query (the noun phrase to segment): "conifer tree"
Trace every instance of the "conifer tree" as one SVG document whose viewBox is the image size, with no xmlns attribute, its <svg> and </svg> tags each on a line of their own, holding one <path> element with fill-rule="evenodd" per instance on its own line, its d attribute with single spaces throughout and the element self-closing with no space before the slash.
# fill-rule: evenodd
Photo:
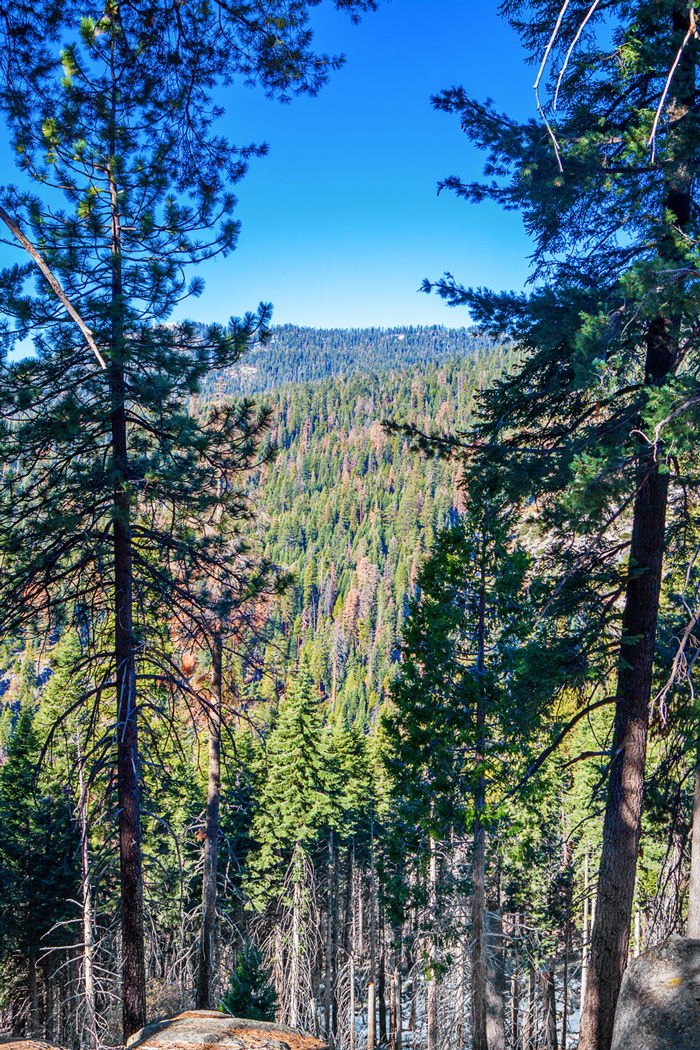
<svg viewBox="0 0 700 1050">
<path fill-rule="evenodd" d="M 335 808 L 332 793 L 333 783 L 330 754 L 318 698 L 307 666 L 302 664 L 280 708 L 279 717 L 266 743 L 266 776 L 258 798 L 251 833 L 257 848 L 250 864 L 252 880 L 249 895 L 260 904 L 281 891 L 286 871 L 298 850 L 309 851 L 316 845 L 322 830 L 333 823 Z"/>
<path fill-rule="evenodd" d="M 0 903 L 0 952 L 6 959 L 12 953 L 20 953 L 30 1002 L 30 1032 L 37 1036 L 39 1022 L 37 976 L 38 957 L 41 950 L 62 942 L 64 929 L 53 930 L 56 923 L 73 918 L 70 902 L 75 895 L 78 880 L 75 869 L 76 838 L 68 805 L 56 783 L 52 783 L 46 773 L 37 778 L 37 764 L 42 750 L 34 723 L 35 718 L 34 703 L 25 703 L 20 711 L 14 733 L 8 747 L 7 760 L 0 770 L 0 882 L 3 888 Z"/>
<path fill-rule="evenodd" d="M 451 88 L 434 98 L 436 108 L 459 114 L 466 134 L 487 153 L 488 182 L 468 184 L 453 176 L 442 183 L 470 201 L 489 199 L 520 210 L 535 243 L 532 293 L 520 295 L 462 288 L 450 274 L 432 285 L 451 305 L 467 304 L 476 323 L 513 337 L 524 354 L 523 367 L 485 394 L 474 461 L 498 465 L 509 492 L 532 499 L 546 556 L 540 566 L 550 574 L 552 603 L 544 606 L 551 626 L 557 618 L 563 644 L 553 662 L 568 684 L 580 686 L 587 703 L 615 702 L 614 733 L 610 751 L 607 804 L 581 1050 L 609 1050 L 617 998 L 626 961 L 640 829 L 656 635 L 668 510 L 682 516 L 687 508 L 679 493 L 695 484 L 695 424 L 698 399 L 696 146 L 698 129 L 694 9 L 675 0 L 582 7 L 540 0 L 503 7 L 540 69 L 538 83 L 548 124 L 534 119 L 521 124 L 472 99 L 463 88 Z"/>
<path fill-rule="evenodd" d="M 385 761 L 391 777 L 397 811 L 390 852 L 396 872 L 389 885 L 400 915 L 410 897 L 405 868 L 406 844 L 420 867 L 433 869 L 436 842 L 473 832 L 472 873 L 472 1029 L 474 1050 L 486 1050 L 486 835 L 489 822 L 489 796 L 507 764 L 496 728 L 500 720 L 512 735 L 518 724 L 506 685 L 522 628 L 523 583 L 528 560 L 512 539 L 514 508 L 500 506 L 485 486 L 473 487 L 466 514 L 456 526 L 441 533 L 418 578 L 418 595 L 412 602 L 403 632 L 401 672 L 391 689 L 392 706 L 386 720 L 388 744 Z M 429 922 L 437 924 L 437 893 L 429 877 L 426 901 L 432 909 Z M 465 871 L 456 878 L 466 882 Z"/>
<path fill-rule="evenodd" d="M 36 357 L 1 366 L 2 458 L 8 469 L 0 502 L 0 545 L 4 559 L 1 630 L 13 631 L 37 617 L 47 632 L 61 619 L 96 624 L 110 614 L 114 630 L 111 666 L 104 680 L 118 697 L 116 727 L 121 856 L 124 1038 L 145 1023 L 139 789 L 137 661 L 140 674 L 168 675 L 145 627 L 164 615 L 198 625 L 206 635 L 213 606 L 221 622 L 252 582 L 239 532 L 248 510 L 236 477 L 252 461 L 263 422 L 248 401 L 198 416 L 189 410 L 207 371 L 232 364 L 256 337 L 265 337 L 271 309 L 196 334 L 192 324 L 167 325 L 172 308 L 202 289 L 201 279 L 187 280 L 187 268 L 233 249 L 238 233 L 231 188 L 245 172 L 247 157 L 265 152 L 265 147 L 237 147 L 214 132 L 213 85 L 240 73 L 279 97 L 298 90 L 315 93 L 337 61 L 312 52 L 304 2 L 259 17 L 248 7 L 153 4 L 99 6 L 92 18 L 76 5 L 15 5 L 3 24 L 0 97 L 20 166 L 41 188 L 42 198 L 12 186 L 2 191 L 3 220 L 33 259 L 0 275 L 0 302 L 16 327 L 3 327 L 4 349 L 23 337 L 34 338 Z M 337 4 L 355 13 L 374 5 L 352 0 Z"/>
</svg>

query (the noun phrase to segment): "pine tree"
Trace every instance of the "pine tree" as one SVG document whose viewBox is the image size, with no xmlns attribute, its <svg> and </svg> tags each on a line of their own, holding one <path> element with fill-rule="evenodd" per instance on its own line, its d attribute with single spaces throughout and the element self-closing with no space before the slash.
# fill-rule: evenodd
<svg viewBox="0 0 700 1050">
<path fill-rule="evenodd" d="M 548 125 L 532 120 L 521 125 L 455 87 L 434 98 L 435 107 L 459 114 L 466 134 L 487 153 L 488 183 L 468 184 L 453 176 L 443 183 L 469 201 L 491 199 L 521 211 L 535 241 L 533 293 L 512 295 L 464 289 L 448 274 L 434 286 L 452 305 L 467 304 L 477 324 L 513 337 L 524 355 L 522 368 L 483 397 L 484 419 L 475 460 L 499 465 L 509 489 L 534 500 L 539 533 L 545 540 L 554 603 L 546 608 L 566 639 L 569 683 L 597 682 L 587 701 L 616 700 L 598 900 L 580 1050 L 609 1050 L 616 1002 L 626 961 L 640 830 L 655 644 L 668 513 L 684 514 L 680 492 L 695 484 L 695 428 L 698 382 L 695 179 L 698 129 L 694 11 L 674 0 L 657 5 L 642 0 L 611 15 L 601 6 L 582 16 L 580 8 L 544 1 L 509 4 L 506 11 L 534 60 L 549 69 Z"/>
<path fill-rule="evenodd" d="M 248 942 L 237 954 L 236 965 L 231 977 L 231 988 L 222 998 L 222 1006 L 236 1017 L 249 1018 L 255 1020 L 274 1021 L 277 997 L 274 987 L 270 984 L 269 975 L 263 964 L 261 954 L 254 944 Z"/>
<path fill-rule="evenodd" d="M 150 653 L 143 636 L 147 617 L 172 616 L 207 631 L 213 605 L 219 621 L 225 618 L 252 576 L 235 533 L 247 509 L 235 478 L 251 461 L 262 423 L 248 402 L 198 416 L 189 410 L 207 371 L 234 363 L 256 334 L 264 337 L 271 310 L 266 306 L 227 329 L 165 324 L 174 306 L 202 290 L 199 278 L 187 283 L 186 268 L 234 248 L 238 232 L 231 189 L 244 173 L 248 156 L 264 154 L 266 147 L 236 147 L 214 132 L 213 86 L 239 73 L 279 98 L 301 90 L 314 94 L 340 60 L 313 53 L 304 1 L 252 19 L 249 5 L 179 6 L 177 12 L 150 2 L 142 5 L 109 4 L 92 18 L 73 5 L 16 5 L 1 27 L 0 97 L 21 169 L 42 188 L 42 199 L 12 186 L 3 192 L 1 218 L 28 251 L 33 262 L 5 271 L 0 280 L 2 309 L 17 325 L 2 329 L 5 348 L 20 337 L 34 337 L 37 357 L 2 369 L 0 396 L 3 406 L 2 457 L 9 470 L 0 508 L 0 542 L 7 565 L 2 588 L 2 630 L 13 630 L 31 617 L 43 617 L 47 633 L 56 619 L 88 615 L 95 624 L 110 610 L 114 627 L 111 678 L 118 701 L 116 732 L 120 824 L 125 1038 L 145 1023 L 139 787 L 137 660 Z M 340 0 L 351 14 L 374 7 L 372 0 Z M 67 210 L 52 207 L 53 196 L 63 194 Z M 27 277 L 41 273 L 37 287 L 26 289 Z M 162 664 L 156 657 L 148 673 L 162 674 Z M 85 341 L 103 371 L 86 356 Z M 80 43 L 64 42 L 77 31 Z"/>
<path fill-rule="evenodd" d="M 55 928 L 56 924 L 75 918 L 72 903 L 79 879 L 75 870 L 76 838 L 69 807 L 57 784 L 45 775 L 37 778 L 37 766 L 41 749 L 34 722 L 34 705 L 26 702 L 20 711 L 14 733 L 8 747 L 7 760 L 0 770 L 0 882 L 3 888 L 0 903 L 0 952 L 5 958 L 12 953 L 21 953 L 21 966 L 30 1000 L 31 1032 L 39 1035 L 37 974 L 38 956 L 52 945 L 65 943 L 66 926 Z M 8 990 L 17 997 L 17 989 Z"/>
<path fill-rule="evenodd" d="M 266 746 L 266 776 L 258 797 L 251 833 L 257 848 L 250 864 L 249 896 L 259 905 L 281 891 L 287 869 L 299 850 L 311 851 L 317 843 L 322 830 L 332 824 L 334 817 L 333 781 L 330 754 L 319 703 L 308 668 L 302 663 L 280 708 L 278 720 L 268 738 Z"/>
<path fill-rule="evenodd" d="M 437 925 L 437 889 L 433 887 L 436 843 L 471 830 L 473 837 L 472 874 L 472 1030 L 475 1050 L 486 1050 L 486 834 L 489 823 L 489 797 L 506 764 L 496 728 L 500 720 L 513 733 L 515 718 L 506 685 L 522 625 L 523 582 L 529 560 L 513 541 L 514 508 L 504 507 L 491 497 L 487 487 L 472 489 L 467 513 L 456 526 L 441 533 L 430 556 L 418 576 L 418 595 L 411 604 L 403 631 L 401 673 L 391 688 L 391 706 L 387 721 L 388 750 L 385 758 L 398 808 L 390 852 L 396 868 L 391 887 L 400 915 L 410 897 L 405 843 L 420 866 L 430 870 L 425 901 L 432 910 L 431 921 Z"/>
</svg>

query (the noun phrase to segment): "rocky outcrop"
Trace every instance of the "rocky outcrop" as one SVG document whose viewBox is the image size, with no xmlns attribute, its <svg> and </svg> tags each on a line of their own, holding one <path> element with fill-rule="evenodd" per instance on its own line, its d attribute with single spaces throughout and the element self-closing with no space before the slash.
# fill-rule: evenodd
<svg viewBox="0 0 700 1050">
<path fill-rule="evenodd" d="M 0 1037 L 0 1045 L 5 1050 L 63 1050 L 63 1048 L 57 1046 L 57 1045 L 38 1038 L 26 1038 L 10 1036 L 6 1037 Z"/>
<path fill-rule="evenodd" d="M 176 1050 L 197 1047 L 208 1050 L 219 1048 L 223 1050 L 327 1050 L 327 1046 L 304 1031 L 275 1023 L 236 1018 L 215 1011 L 193 1010 L 149 1024 L 131 1037 L 127 1042 L 128 1050 Z"/>
<path fill-rule="evenodd" d="M 674 935 L 661 944 L 634 959 L 625 971 L 616 1012 L 611 1050 L 698 1050 L 700 1046 L 700 940 L 679 937 Z"/>
</svg>

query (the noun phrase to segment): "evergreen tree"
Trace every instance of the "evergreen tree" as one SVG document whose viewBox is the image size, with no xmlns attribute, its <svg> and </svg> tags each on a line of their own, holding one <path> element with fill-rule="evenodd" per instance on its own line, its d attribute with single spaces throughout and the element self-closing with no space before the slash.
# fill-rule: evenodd
<svg viewBox="0 0 700 1050">
<path fill-rule="evenodd" d="M 471 490 L 467 513 L 454 528 L 440 533 L 433 552 L 418 575 L 418 595 L 410 606 L 403 633 L 401 671 L 391 690 L 391 709 L 386 721 L 388 744 L 385 760 L 391 779 L 397 812 L 390 855 L 394 861 L 393 896 L 400 915 L 405 908 L 410 886 L 426 886 L 423 879 L 410 879 L 405 848 L 407 841 L 420 869 L 434 868 L 435 843 L 472 830 L 472 966 L 473 1038 L 475 1050 L 486 1050 L 486 992 L 485 915 L 486 833 L 490 823 L 489 802 L 494 783 L 503 777 L 507 765 L 499 721 L 511 738 L 517 733 L 517 718 L 506 687 L 523 625 L 523 583 L 528 560 L 513 542 L 514 508 L 500 506 L 484 485 Z M 432 921 L 437 925 L 437 889 L 431 876 L 427 888 Z M 457 887 L 466 874 L 463 870 L 456 875 Z"/>
<path fill-rule="evenodd" d="M 236 965 L 231 977 L 231 988 L 222 998 L 222 1007 L 236 1017 L 249 1018 L 255 1020 L 274 1021 L 277 997 L 274 987 L 270 983 L 269 974 L 265 968 L 259 951 L 254 944 L 248 942 L 237 954 Z"/>
<path fill-rule="evenodd" d="M 467 184 L 452 176 L 443 183 L 468 200 L 492 199 L 521 211 L 535 240 L 533 292 L 521 296 L 463 289 L 449 274 L 434 285 L 451 305 L 467 304 L 475 321 L 491 331 L 511 334 L 524 354 L 523 367 L 484 396 L 476 462 L 497 464 L 510 491 L 533 498 L 552 588 L 546 615 L 558 618 L 569 660 L 565 676 L 570 684 L 597 683 L 587 701 L 615 700 L 616 710 L 589 979 L 580 1050 L 609 1050 L 616 1003 L 626 961 L 640 831 L 655 644 L 668 513 L 686 513 L 680 494 L 695 484 L 698 372 L 696 252 L 697 91 L 694 10 L 676 0 L 656 4 L 641 0 L 625 8 L 593 5 L 584 18 L 578 7 L 540 0 L 504 8 L 534 60 L 551 70 L 547 125 L 534 120 L 520 124 L 473 100 L 461 87 L 442 92 L 434 101 L 437 108 L 459 114 L 466 134 L 487 153 L 490 182 Z"/>
<path fill-rule="evenodd" d="M 280 893 L 288 868 L 298 851 L 312 852 L 322 830 L 333 823 L 334 803 L 331 793 L 333 785 L 330 750 L 327 744 L 322 714 L 308 667 L 302 663 L 280 708 L 278 719 L 266 742 L 266 775 L 257 800 L 251 835 L 256 844 L 256 851 L 250 863 L 249 895 L 256 904 L 263 905 L 272 896 Z"/>
<path fill-rule="evenodd" d="M 37 780 L 37 765 L 41 749 L 34 722 L 34 704 L 26 702 L 20 711 L 14 733 L 8 747 L 7 760 L 0 770 L 0 883 L 3 887 L 0 902 L 0 952 L 4 958 L 4 969 L 8 969 L 8 956 L 19 953 L 24 986 L 30 997 L 31 1033 L 38 1034 L 37 960 L 39 953 L 53 945 L 65 943 L 66 927 L 55 929 L 55 924 L 75 918 L 71 902 L 75 895 L 78 881 L 75 869 L 76 838 L 67 799 L 45 773 Z M 5 987 L 4 992 L 17 998 L 17 989 Z"/>
</svg>

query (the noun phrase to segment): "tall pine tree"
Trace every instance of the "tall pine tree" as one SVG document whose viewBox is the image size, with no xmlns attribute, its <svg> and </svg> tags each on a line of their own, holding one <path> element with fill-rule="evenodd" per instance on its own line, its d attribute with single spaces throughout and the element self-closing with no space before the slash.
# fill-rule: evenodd
<svg viewBox="0 0 700 1050">
<path fill-rule="evenodd" d="M 552 597 L 543 609 L 568 649 L 567 681 L 586 689 L 589 702 L 615 702 L 614 734 L 610 750 L 608 792 L 581 1050 L 609 1050 L 616 1003 L 626 962 L 640 830 L 658 612 L 668 511 L 682 516 L 688 509 L 680 493 L 695 483 L 696 427 L 699 381 L 696 176 L 698 131 L 694 8 L 677 0 L 589 6 L 537 0 L 503 7 L 541 71 L 538 80 L 549 125 L 534 119 L 522 124 L 473 99 L 461 87 L 444 91 L 433 100 L 437 108 L 458 114 L 470 139 L 487 153 L 488 182 L 468 184 L 453 176 L 443 183 L 471 202 L 489 199 L 520 210 L 535 243 L 532 293 L 523 296 L 462 288 L 449 274 L 432 286 L 453 305 L 467 304 L 477 324 L 514 337 L 523 355 L 523 366 L 482 398 L 484 416 L 469 455 L 477 464 L 496 464 L 510 492 L 531 498 Z"/>
</svg>

